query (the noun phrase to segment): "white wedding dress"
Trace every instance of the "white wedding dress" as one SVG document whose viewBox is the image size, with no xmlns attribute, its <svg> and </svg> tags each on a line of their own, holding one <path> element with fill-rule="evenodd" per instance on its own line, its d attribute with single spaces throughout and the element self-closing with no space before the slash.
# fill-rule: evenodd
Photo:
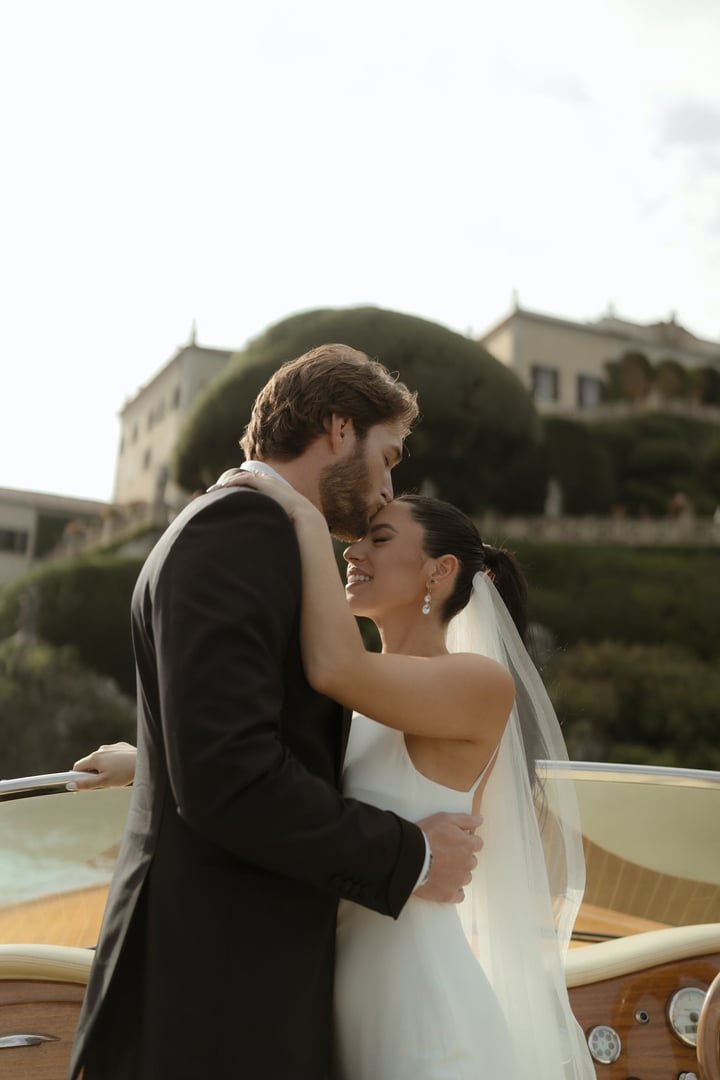
<svg viewBox="0 0 720 1080">
<path fill-rule="evenodd" d="M 457 905 L 433 903 L 412 896 L 396 921 L 348 901 L 341 902 L 338 918 L 335 989 L 336 1073 L 338 1080 L 477 1080 L 482 1077 L 519 1078 L 513 1055 L 513 1043 L 495 994 L 464 933 Z M 407 753 L 403 734 L 355 714 L 345 760 L 343 794 L 393 811 L 408 820 L 419 820 L 438 811 L 472 812 L 473 797 L 482 775 L 468 792 L 450 789 L 419 774 Z"/>
<path fill-rule="evenodd" d="M 437 904 L 411 896 L 396 921 L 349 902 L 341 902 L 338 919 L 335 992 L 336 1080 L 595 1080 L 595 1070 L 583 1032 L 572 1012 L 565 980 L 565 957 L 584 890 L 585 872 L 579 811 L 564 740 L 551 701 L 504 605 L 486 573 L 476 573 L 469 603 L 448 625 L 447 641 L 449 652 L 469 652 L 494 658 L 513 673 L 517 696 L 482 794 L 483 848 L 461 905 Z M 483 773 L 468 792 L 450 789 L 419 774 L 407 753 L 403 734 L 356 714 L 351 730 L 343 780 L 343 793 L 417 821 L 438 811 L 470 812 Z"/>
</svg>

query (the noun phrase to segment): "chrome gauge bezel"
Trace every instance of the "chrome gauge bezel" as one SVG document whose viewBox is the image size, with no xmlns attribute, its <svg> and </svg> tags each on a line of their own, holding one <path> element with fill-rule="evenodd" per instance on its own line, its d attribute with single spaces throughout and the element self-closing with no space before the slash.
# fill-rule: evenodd
<svg viewBox="0 0 720 1080">
<path fill-rule="evenodd" d="M 617 1061 L 622 1051 L 622 1044 L 620 1036 L 616 1030 L 608 1025 L 597 1025 L 588 1033 L 587 1038 L 588 1047 L 594 1060 L 601 1064 L 611 1064 Z M 604 1049 L 597 1045 L 600 1038 L 606 1039 L 611 1044 Z M 592 1045 L 595 1040 L 596 1046 Z"/>
<path fill-rule="evenodd" d="M 697 1010 L 699 1015 L 707 992 L 699 987 L 692 986 L 679 988 L 668 1000 L 666 1012 L 668 1023 L 675 1037 L 685 1045 L 695 1049 L 697 1045 L 697 1024 L 693 1035 L 680 1030 L 678 1014 L 678 1009 L 683 1005 L 683 1000 L 691 995 L 700 995 L 700 1002 Z"/>
</svg>

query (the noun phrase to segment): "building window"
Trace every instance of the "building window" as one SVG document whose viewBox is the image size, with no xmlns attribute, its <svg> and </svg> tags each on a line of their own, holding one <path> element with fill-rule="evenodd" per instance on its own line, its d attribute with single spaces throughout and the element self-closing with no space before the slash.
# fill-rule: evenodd
<svg viewBox="0 0 720 1080">
<path fill-rule="evenodd" d="M 577 378 L 577 403 L 580 408 L 592 408 L 600 405 L 603 401 L 603 385 L 602 380 L 594 376 L 580 375 Z"/>
<path fill-rule="evenodd" d="M 176 386 L 173 392 L 172 399 L 172 403 L 171 408 L 175 409 L 179 408 L 180 404 L 181 396 L 181 391 L 180 386 Z"/>
<path fill-rule="evenodd" d="M 132 443 L 136 443 L 138 438 L 139 432 L 138 425 L 139 424 L 135 423 L 132 430 Z"/>
<path fill-rule="evenodd" d="M 0 552 L 8 552 L 22 554 L 27 551 L 29 535 L 27 531 L 4 529 L 0 528 Z"/>
<path fill-rule="evenodd" d="M 151 464 L 151 449 L 149 448 L 144 451 L 143 457 L 143 469 L 148 470 Z"/>
<path fill-rule="evenodd" d="M 559 378 L 557 369 L 544 365 L 533 365 L 531 371 L 532 393 L 536 402 L 557 402 L 559 393 Z"/>
</svg>

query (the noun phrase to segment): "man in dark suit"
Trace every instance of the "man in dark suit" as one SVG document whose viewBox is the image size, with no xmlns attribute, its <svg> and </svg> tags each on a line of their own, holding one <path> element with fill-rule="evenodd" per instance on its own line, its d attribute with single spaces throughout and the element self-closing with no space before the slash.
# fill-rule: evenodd
<svg viewBox="0 0 720 1080">
<path fill-rule="evenodd" d="M 293 526 L 275 501 L 247 488 L 223 488 L 198 497 L 173 521 L 147 560 L 136 585 L 132 606 L 132 626 L 138 678 L 138 759 L 131 805 L 73 1052 L 70 1076 L 92 1080 L 325 1080 L 329 1071 L 336 902 L 345 897 L 395 918 L 415 887 L 434 900 L 457 900 L 481 843 L 470 831 L 478 820 L 443 814 L 414 825 L 379 809 L 341 797 L 338 788 L 348 720 L 339 706 L 310 689 L 303 672 L 299 644 L 300 562 Z M 346 539 L 364 534 L 372 514 L 392 496 L 391 472 L 418 411 L 414 396 L 379 364 L 344 346 L 323 346 L 282 367 L 260 393 L 241 445 L 247 458 L 281 475 L 322 509 L 333 532 Z"/>
</svg>

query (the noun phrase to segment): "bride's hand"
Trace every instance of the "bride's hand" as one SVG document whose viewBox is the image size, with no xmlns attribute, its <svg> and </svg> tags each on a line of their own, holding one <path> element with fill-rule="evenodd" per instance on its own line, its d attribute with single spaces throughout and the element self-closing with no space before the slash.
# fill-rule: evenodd
<svg viewBox="0 0 720 1080">
<path fill-rule="evenodd" d="M 87 777 L 78 779 L 67 784 L 68 790 L 87 790 L 96 788 L 119 787 L 131 784 L 134 778 L 137 751 L 135 747 L 125 741 L 112 744 L 103 744 L 95 751 L 74 763 L 73 770 L 87 773 Z"/>
<path fill-rule="evenodd" d="M 236 486 L 247 487 L 260 491 L 272 498 L 284 509 L 293 522 L 299 512 L 308 512 L 312 515 L 320 513 L 308 499 L 297 491 L 285 480 L 257 470 L 234 469 L 228 470 L 219 477 L 217 482 L 207 490 L 211 492 L 220 488 Z"/>
</svg>

